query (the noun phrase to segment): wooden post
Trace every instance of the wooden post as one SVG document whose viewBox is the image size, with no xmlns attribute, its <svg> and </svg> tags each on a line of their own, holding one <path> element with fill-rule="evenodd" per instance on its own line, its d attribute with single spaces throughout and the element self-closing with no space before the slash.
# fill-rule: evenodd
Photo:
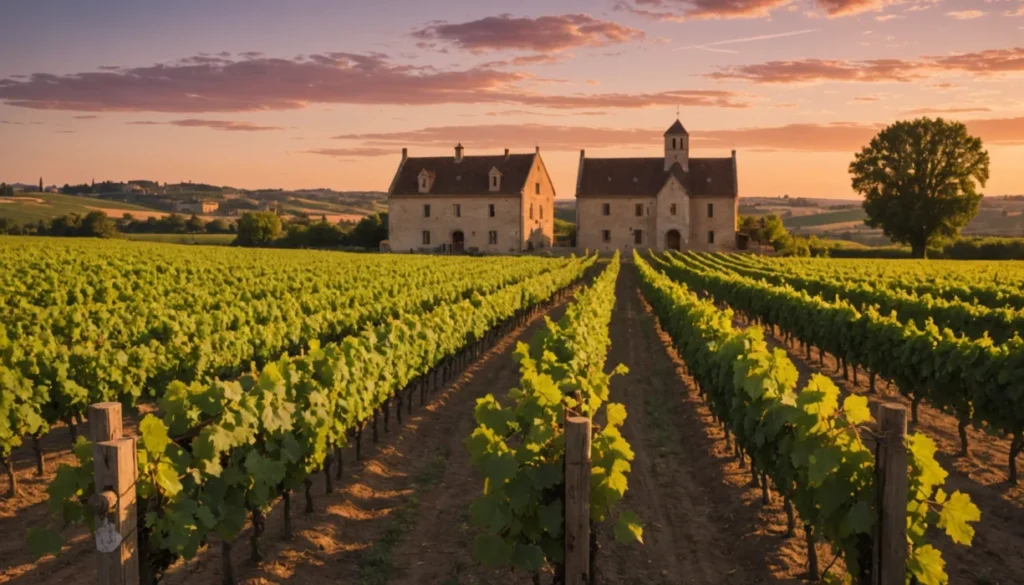
<svg viewBox="0 0 1024 585">
<path fill-rule="evenodd" d="M 122 438 L 121 403 L 102 403 L 89 406 L 88 411 L 91 437 L 94 453 L 96 494 L 89 499 L 96 514 L 96 538 L 99 585 L 139 585 L 139 562 L 137 546 L 136 485 L 138 468 L 137 461 L 136 442 L 134 438 Z"/>
<path fill-rule="evenodd" d="M 586 417 L 567 417 L 565 434 L 566 450 L 565 478 L 566 482 L 565 507 L 565 565 L 566 585 L 589 585 L 591 581 L 590 570 L 590 533 L 589 529 L 590 511 L 589 497 L 591 468 L 591 420 Z"/>
<path fill-rule="evenodd" d="M 877 536 L 875 540 L 875 568 L 873 576 L 873 585 L 904 585 L 908 552 L 906 524 L 908 493 L 908 456 L 905 444 L 907 432 L 907 412 L 905 406 L 893 404 L 882 404 L 879 410 L 880 436 L 876 469 L 878 476 L 879 519 Z"/>
</svg>

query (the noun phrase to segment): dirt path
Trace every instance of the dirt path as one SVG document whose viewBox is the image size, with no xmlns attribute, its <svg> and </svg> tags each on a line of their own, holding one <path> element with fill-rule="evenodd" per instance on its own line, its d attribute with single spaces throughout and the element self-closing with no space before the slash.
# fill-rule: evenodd
<svg viewBox="0 0 1024 585">
<path fill-rule="evenodd" d="M 945 536 L 935 531 L 933 541 L 943 553 L 952 583 L 995 585 L 1008 585 L 1024 583 L 1024 490 L 1021 486 L 1011 487 L 1004 481 L 1009 442 L 973 429 L 968 429 L 971 458 L 956 457 L 960 445 L 956 419 L 923 403 L 919 406 L 919 423 L 910 427 L 909 432 L 921 432 L 935 440 L 939 450 L 937 460 L 950 473 L 945 488 L 948 493 L 956 489 L 968 494 L 982 511 L 982 520 L 976 527 L 976 535 L 971 549 L 952 545 Z M 880 380 L 876 382 L 877 395 L 870 392 L 868 374 L 858 367 L 856 384 L 844 378 L 833 356 L 825 354 L 823 367 L 816 349 L 812 349 L 812 359 L 808 360 L 803 350 L 789 345 L 781 337 L 766 335 L 769 346 L 784 348 L 800 373 L 799 386 L 803 385 L 813 373 L 822 373 L 829 377 L 845 392 L 867 396 L 874 416 L 882 403 L 898 403 L 910 408 L 910 403 L 895 391 L 885 392 L 886 383 Z"/>
<path fill-rule="evenodd" d="M 635 511 L 645 524 L 643 547 L 617 545 L 609 534 L 601 534 L 601 549 L 598 565 L 602 584 L 711 584 L 794 583 L 803 566 L 798 539 L 786 540 L 779 536 L 785 532 L 782 505 L 761 506 L 759 492 L 748 487 L 749 478 L 726 449 L 720 431 L 711 423 L 711 416 L 694 391 L 692 383 L 683 373 L 683 365 L 671 349 L 671 340 L 656 327 L 656 320 L 639 296 L 636 266 L 625 264 L 617 287 L 617 304 L 611 325 L 612 346 L 608 366 L 624 363 L 631 369 L 628 375 L 612 379 L 612 399 L 625 403 L 628 415 L 623 431 L 635 453 L 624 505 Z"/>
</svg>

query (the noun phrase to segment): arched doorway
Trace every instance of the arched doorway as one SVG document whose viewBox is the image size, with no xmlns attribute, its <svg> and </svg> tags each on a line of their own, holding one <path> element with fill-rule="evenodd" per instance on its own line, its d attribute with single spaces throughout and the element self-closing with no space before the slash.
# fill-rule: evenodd
<svg viewBox="0 0 1024 585">
<path fill-rule="evenodd" d="M 681 250 L 681 236 L 678 230 L 672 229 L 667 232 L 665 237 L 666 241 L 665 248 L 669 250 Z"/>
<path fill-rule="evenodd" d="M 452 251 L 456 253 L 460 253 L 464 251 L 465 243 L 465 239 L 463 231 L 456 231 L 452 233 Z"/>
</svg>

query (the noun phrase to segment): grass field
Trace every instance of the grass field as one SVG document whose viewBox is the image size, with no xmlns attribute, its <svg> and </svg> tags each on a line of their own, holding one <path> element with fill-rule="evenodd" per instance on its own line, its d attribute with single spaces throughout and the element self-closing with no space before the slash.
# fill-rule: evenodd
<svg viewBox="0 0 1024 585">
<path fill-rule="evenodd" d="M 126 239 L 138 241 L 183 244 L 193 244 L 223 246 L 230 245 L 234 240 L 236 236 L 233 234 L 159 234 L 129 233 L 124 235 Z"/>
<path fill-rule="evenodd" d="M 152 209 L 127 203 L 86 197 L 49 193 L 26 193 L 12 198 L 0 198 L 0 217 L 4 217 L 25 223 L 35 222 L 41 219 L 46 220 L 72 213 L 86 214 L 97 209 L 106 211 L 108 215 L 119 216 L 126 212 L 142 215 L 164 215 Z"/>
<path fill-rule="evenodd" d="M 859 209 L 850 209 L 793 217 L 784 218 L 783 222 L 786 227 L 791 229 L 796 228 L 805 228 L 844 223 L 862 221 L 865 217 L 865 211 Z"/>
</svg>

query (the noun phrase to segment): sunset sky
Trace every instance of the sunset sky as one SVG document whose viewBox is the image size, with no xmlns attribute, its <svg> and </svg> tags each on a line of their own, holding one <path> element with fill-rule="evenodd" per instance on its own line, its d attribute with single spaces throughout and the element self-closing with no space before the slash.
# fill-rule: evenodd
<svg viewBox="0 0 1024 585">
<path fill-rule="evenodd" d="M 446 155 L 459 140 L 470 154 L 531 150 L 539 144 L 560 198 L 573 198 L 580 148 L 592 156 L 660 156 L 662 132 L 674 121 L 676 109 L 691 135 L 691 156 L 724 156 L 737 149 L 741 196 L 851 197 L 847 163 L 881 126 L 899 119 L 937 115 L 962 121 L 985 142 L 993 161 L 986 194 L 1024 194 L 1024 0 L 558 0 L 505 2 L 467 1 L 189 0 L 153 2 L 134 0 L 40 0 L 5 4 L 0 37 L 0 180 L 57 184 L 106 179 L 204 182 L 246 188 L 270 187 L 387 190 L 404 146 L 414 155 Z"/>
</svg>

